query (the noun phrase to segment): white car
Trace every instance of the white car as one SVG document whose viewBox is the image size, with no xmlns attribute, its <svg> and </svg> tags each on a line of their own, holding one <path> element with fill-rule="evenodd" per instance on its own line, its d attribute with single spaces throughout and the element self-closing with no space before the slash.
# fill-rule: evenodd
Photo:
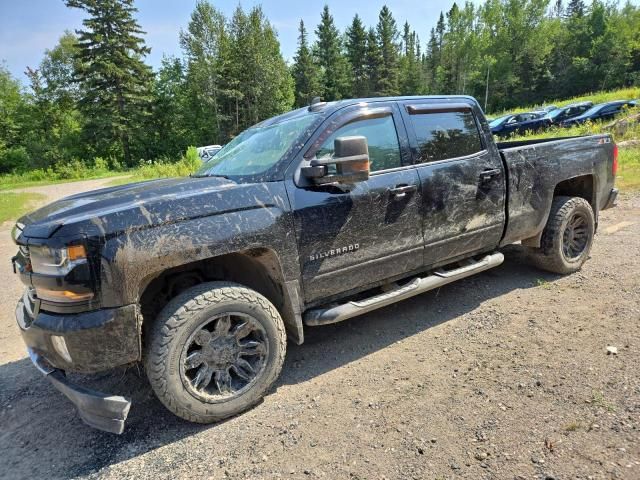
<svg viewBox="0 0 640 480">
<path fill-rule="evenodd" d="M 210 160 L 222 149 L 222 145 L 208 145 L 210 146 L 197 147 L 198 154 L 202 161 L 206 163 Z"/>
</svg>

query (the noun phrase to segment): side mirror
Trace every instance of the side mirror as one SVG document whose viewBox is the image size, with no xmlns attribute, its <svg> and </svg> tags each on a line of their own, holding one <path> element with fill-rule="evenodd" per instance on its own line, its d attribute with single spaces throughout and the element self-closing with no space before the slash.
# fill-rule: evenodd
<svg viewBox="0 0 640 480">
<path fill-rule="evenodd" d="M 370 172 L 370 166 L 367 139 L 363 136 L 349 136 L 336 138 L 334 142 L 334 157 L 326 159 L 315 159 L 311 160 L 310 165 L 301 169 L 303 175 L 315 184 L 341 183 L 346 184 L 351 184 L 360 181 L 368 180 Z"/>
</svg>

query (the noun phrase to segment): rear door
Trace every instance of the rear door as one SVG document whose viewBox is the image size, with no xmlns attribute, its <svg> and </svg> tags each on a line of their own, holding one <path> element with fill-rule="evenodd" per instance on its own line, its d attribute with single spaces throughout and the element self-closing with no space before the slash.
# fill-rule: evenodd
<svg viewBox="0 0 640 480">
<path fill-rule="evenodd" d="M 424 263 L 428 266 L 471 253 L 496 247 L 502 237 L 505 220 L 505 174 L 502 161 L 488 129 L 482 129 L 477 117 L 480 113 L 478 107 L 465 103 L 445 103 L 435 99 L 405 101 L 400 104 L 409 136 L 414 161 L 418 166 L 421 188 L 422 214 L 424 224 L 425 254 Z"/>
<path fill-rule="evenodd" d="M 370 286 L 395 276 L 421 268 L 423 244 L 419 179 L 416 169 L 411 163 L 411 155 L 405 130 L 397 105 L 392 102 L 371 102 L 347 107 L 330 117 L 311 140 L 312 144 L 299 161 L 295 180 L 287 187 L 293 210 L 303 281 L 305 301 L 311 302 Z M 368 139 L 371 173 L 369 180 L 351 185 L 313 186 L 299 176 L 299 167 L 313 158 L 332 156 L 335 137 L 362 135 Z"/>
</svg>

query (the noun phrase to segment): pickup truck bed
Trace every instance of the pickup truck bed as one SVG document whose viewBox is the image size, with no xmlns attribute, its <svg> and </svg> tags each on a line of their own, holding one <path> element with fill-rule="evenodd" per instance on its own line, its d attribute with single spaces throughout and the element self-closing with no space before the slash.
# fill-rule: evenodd
<svg viewBox="0 0 640 480">
<path fill-rule="evenodd" d="M 534 246 L 539 246 L 539 238 L 546 223 L 554 196 L 563 195 L 573 195 L 578 192 L 589 197 L 597 225 L 599 211 L 609 203 L 614 174 L 611 162 L 615 146 L 609 135 L 586 136 L 504 142 L 498 142 L 497 146 L 504 161 L 507 173 L 507 227 L 500 245 L 506 245 L 521 240 Z"/>
</svg>

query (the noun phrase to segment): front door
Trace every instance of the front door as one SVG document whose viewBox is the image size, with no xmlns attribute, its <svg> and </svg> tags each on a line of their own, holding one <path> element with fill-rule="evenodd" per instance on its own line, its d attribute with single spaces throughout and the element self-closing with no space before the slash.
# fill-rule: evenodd
<svg viewBox="0 0 640 480">
<path fill-rule="evenodd" d="M 306 160 L 331 156 L 335 139 L 344 136 L 361 135 L 367 137 L 370 159 L 371 175 L 368 181 L 359 182 L 351 186 L 332 185 L 326 186 L 305 185 L 303 181 L 288 183 L 289 197 L 293 206 L 305 301 L 312 302 L 345 292 L 361 289 L 421 267 L 423 246 L 419 178 L 415 168 L 411 165 L 407 139 L 397 107 L 393 103 L 373 102 L 350 107 L 338 112 L 328 119 L 304 156 Z"/>
<path fill-rule="evenodd" d="M 422 215 L 424 223 L 425 255 L 425 265 L 428 266 L 478 251 L 497 247 L 503 233 L 505 218 L 505 173 L 500 155 L 490 138 L 490 133 L 481 131 L 472 103 L 440 103 L 436 100 L 402 102 L 402 109 L 421 183 Z"/>
</svg>

